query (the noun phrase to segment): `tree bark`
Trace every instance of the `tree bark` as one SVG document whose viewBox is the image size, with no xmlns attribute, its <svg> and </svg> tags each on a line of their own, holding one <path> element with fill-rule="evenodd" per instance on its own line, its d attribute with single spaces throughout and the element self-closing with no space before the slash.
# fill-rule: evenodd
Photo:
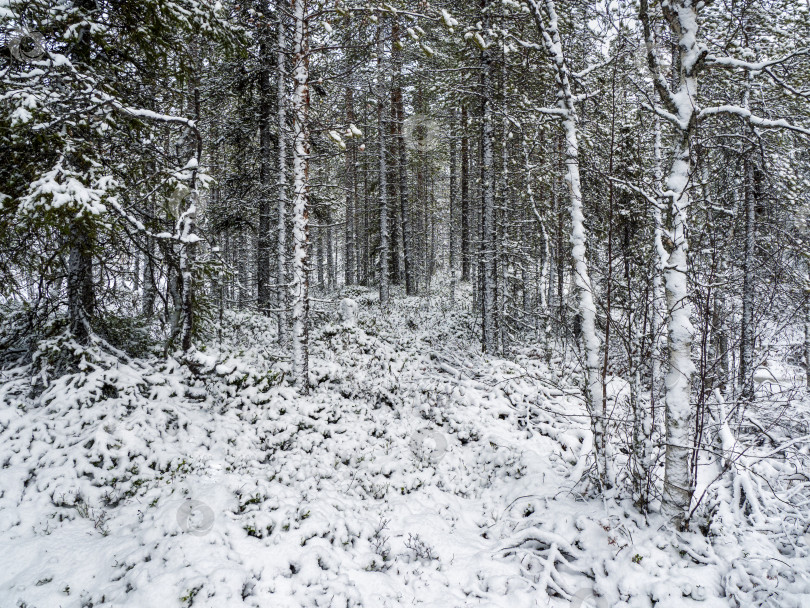
<svg viewBox="0 0 810 608">
<path fill-rule="evenodd" d="M 756 167 L 752 158 L 753 152 L 748 152 L 744 161 L 744 237 L 742 307 L 739 382 L 741 399 L 744 405 L 753 399 L 754 393 L 753 377 L 755 328 L 754 313 L 754 306 L 756 283 L 756 263 L 755 259 L 757 188 L 755 175 Z"/>
<path fill-rule="evenodd" d="M 286 344 L 288 331 L 287 310 L 287 205 L 287 150 L 286 146 L 287 126 L 286 103 L 287 105 L 285 55 L 287 46 L 284 19 L 279 15 L 278 28 L 277 89 L 277 117 L 278 139 L 277 153 L 278 159 L 278 169 L 276 189 L 277 193 L 277 224 L 276 279 L 277 334 L 279 343 Z"/>
<path fill-rule="evenodd" d="M 707 51 L 698 42 L 698 14 L 693 0 L 675 0 L 662 7 L 674 38 L 678 44 L 672 86 L 668 84 L 661 71 L 650 23 L 647 0 L 640 0 L 639 19 L 643 26 L 648 62 L 654 85 L 675 129 L 673 159 L 666 185 L 665 195 L 669 200 L 671 215 L 668 233 L 672 241 L 665 272 L 665 285 L 667 304 L 668 370 L 665 383 L 666 439 L 665 475 L 662 511 L 679 527 L 687 526 L 694 485 L 692 460 L 697 456 L 690 427 L 694 411 L 691 401 L 691 385 L 695 368 L 691 352 L 695 331 L 691 322 L 692 306 L 687 278 L 689 258 L 689 246 L 687 233 L 690 196 L 687 188 L 691 175 L 691 142 L 697 123 L 695 101 L 698 97 L 698 75 Z"/>
<path fill-rule="evenodd" d="M 460 177 L 461 185 L 461 252 L 462 272 L 461 280 L 467 282 L 471 280 L 470 241 L 470 217 L 469 184 L 469 142 L 467 134 L 467 126 L 468 118 L 466 106 L 463 106 L 461 113 L 461 173 Z"/>
<path fill-rule="evenodd" d="M 457 117 L 457 113 L 455 108 L 452 113 L 450 128 L 450 142 L 449 161 L 450 165 L 449 182 L 449 214 L 448 229 L 449 249 L 450 299 L 451 306 L 455 304 L 455 293 L 457 280 L 456 265 L 456 244 L 457 240 L 455 232 L 455 222 L 457 190 L 457 143 L 456 139 Z"/>
<path fill-rule="evenodd" d="M 270 112 L 271 108 L 270 57 L 270 44 L 264 34 L 259 41 L 259 59 L 260 63 L 259 80 L 259 190 L 259 222 L 257 238 L 257 302 L 259 311 L 268 315 L 271 307 L 271 206 L 270 193 L 271 171 Z"/>
<path fill-rule="evenodd" d="M 607 416 L 604 398 L 604 386 L 600 377 L 600 343 L 596 331 L 596 310 L 587 260 L 587 234 L 584 223 L 583 201 L 579 168 L 579 133 L 578 118 L 571 86 L 569 65 L 562 49 L 554 0 L 529 0 L 535 22 L 542 35 L 546 49 L 554 67 L 558 89 L 558 108 L 565 137 L 565 165 L 571 211 L 571 233 L 572 255 L 574 262 L 574 279 L 578 302 L 578 310 L 581 323 L 580 337 L 585 360 L 585 401 L 591 419 L 597 467 L 597 482 L 604 488 L 613 485 L 608 469 L 605 420 Z"/>
<path fill-rule="evenodd" d="M 809 283 L 804 287 L 804 328 L 805 332 L 804 339 L 804 350 L 806 381 L 806 387 L 808 392 L 810 392 L 810 276 L 807 276 L 805 280 Z"/>
<path fill-rule="evenodd" d="M 380 220 L 379 290 L 380 306 L 384 308 L 388 306 L 389 298 L 389 251 L 387 183 L 387 157 L 385 131 L 385 102 L 386 98 L 384 82 L 385 78 L 384 57 L 384 29 L 382 20 L 380 20 L 377 32 L 377 113 L 378 142 L 379 148 L 378 168 L 379 172 L 378 181 Z"/>
<path fill-rule="evenodd" d="M 293 302 L 293 358 L 294 380 L 301 394 L 308 394 L 308 375 L 309 359 L 308 354 L 309 288 L 309 158 L 310 150 L 308 116 L 309 104 L 308 38 L 306 8 L 307 0 L 294 0 L 293 8 L 295 25 L 293 78 L 295 86 L 292 104 L 294 145 L 293 150 L 293 233 L 294 245 L 292 278 L 290 294 Z"/>
<path fill-rule="evenodd" d="M 79 219 L 72 221 L 70 232 L 71 238 L 68 260 L 67 285 L 69 327 L 72 335 L 81 344 L 88 344 L 91 331 L 91 319 L 93 318 L 95 298 L 93 280 L 93 265 L 92 250 L 94 240 L 91 235 L 91 230 L 86 221 Z"/>
<path fill-rule="evenodd" d="M 344 235 L 344 285 L 355 285 L 357 278 L 355 263 L 355 215 L 356 145 L 352 137 L 347 143 L 345 155 L 346 187 L 346 205 Z M 353 92 L 351 88 L 347 86 L 345 94 L 346 114 L 347 124 L 352 125 L 354 121 L 354 111 Z M 347 27 L 347 36 L 349 31 Z"/>
<path fill-rule="evenodd" d="M 485 353 L 495 354 L 498 349 L 498 340 L 496 331 L 496 262 L 495 257 L 496 241 L 496 229 L 495 225 L 492 115 L 492 61 L 489 49 L 485 48 L 481 50 L 480 60 L 482 75 L 482 129 L 481 133 L 482 143 L 482 266 L 482 346 Z M 488 0 L 482 2 L 484 31 L 488 34 L 489 22 Z"/>
<path fill-rule="evenodd" d="M 181 238 L 180 253 L 181 305 L 180 323 L 181 333 L 181 348 L 185 353 L 191 348 L 194 329 L 194 292 L 193 269 L 198 237 L 194 234 L 199 198 L 197 188 L 197 175 L 202 156 L 202 140 L 196 128 L 193 134 L 196 145 L 192 148 L 193 152 L 193 169 L 191 169 L 189 202 L 180 219 L 180 232 Z M 197 124 L 199 122 L 200 112 L 199 78 L 195 75 L 193 80 L 191 96 L 191 108 Z"/>
<path fill-rule="evenodd" d="M 416 295 L 416 286 L 413 275 L 412 239 L 409 214 L 408 154 L 403 129 L 405 119 L 403 97 L 402 53 L 399 46 L 400 32 L 399 20 L 395 18 L 392 24 L 392 57 L 394 73 L 394 85 L 392 91 L 392 97 L 396 136 L 394 143 L 397 156 L 397 176 L 398 184 L 400 229 L 402 249 L 402 271 L 404 276 L 406 295 Z"/>
</svg>

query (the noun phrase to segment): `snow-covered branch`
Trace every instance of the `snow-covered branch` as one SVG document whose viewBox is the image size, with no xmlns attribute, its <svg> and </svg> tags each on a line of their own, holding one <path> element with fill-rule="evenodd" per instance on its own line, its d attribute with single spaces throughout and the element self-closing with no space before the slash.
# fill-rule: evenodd
<svg viewBox="0 0 810 608">
<path fill-rule="evenodd" d="M 196 130 L 196 121 L 183 117 L 158 113 L 150 110 L 123 106 L 114 102 L 113 107 L 125 114 L 135 117 L 145 118 L 161 122 L 184 125 L 191 129 Z"/>
<path fill-rule="evenodd" d="M 810 129 L 797 125 L 791 123 L 784 119 L 774 120 L 767 119 L 754 115 L 749 109 L 739 106 L 725 105 L 702 109 L 699 113 L 697 118 L 701 119 L 715 115 L 726 114 L 735 115 L 746 120 L 749 124 L 765 128 L 782 128 L 810 136 Z"/>
<path fill-rule="evenodd" d="M 741 69 L 754 72 L 763 71 L 767 68 L 783 63 L 797 57 L 804 56 L 810 54 L 810 47 L 805 47 L 780 58 L 768 61 L 758 62 L 750 62 L 729 57 L 720 57 L 710 54 L 706 56 L 706 64 L 709 65 L 729 68 L 734 69 Z"/>
</svg>

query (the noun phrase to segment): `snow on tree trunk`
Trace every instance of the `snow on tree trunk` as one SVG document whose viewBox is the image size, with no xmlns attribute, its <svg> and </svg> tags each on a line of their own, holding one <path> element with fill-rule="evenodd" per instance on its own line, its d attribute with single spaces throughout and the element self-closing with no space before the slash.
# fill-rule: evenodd
<svg viewBox="0 0 810 608">
<path fill-rule="evenodd" d="M 753 398 L 753 368 L 755 323 L 754 319 L 755 263 L 755 251 L 756 229 L 755 216 L 756 204 L 755 163 L 753 159 L 755 152 L 753 147 L 749 148 L 743 142 L 744 167 L 743 171 L 744 213 L 744 237 L 742 308 L 740 352 L 739 387 L 743 406 Z M 752 75 L 748 71 L 743 98 L 743 108 L 749 110 Z M 752 142 L 756 141 L 756 134 L 750 126 L 745 129 Z"/>
<path fill-rule="evenodd" d="M 804 344 L 805 370 L 806 376 L 806 387 L 809 393 L 810 391 L 810 277 L 806 278 L 809 284 L 805 286 L 804 299 L 804 331 L 805 329 Z"/>
<path fill-rule="evenodd" d="M 690 200 L 686 189 L 691 170 L 689 132 L 681 133 L 681 139 L 667 183 L 668 195 L 672 203 L 672 224 L 670 232 L 674 247 L 669 257 L 665 277 L 668 318 L 668 372 L 666 378 L 666 430 L 667 440 L 664 499 L 664 511 L 677 522 L 682 522 L 690 506 L 694 482 L 691 476 L 689 462 L 692 454 L 690 428 L 693 410 L 691 402 L 691 382 L 695 367 L 692 359 L 691 350 L 694 337 L 694 328 L 691 322 L 692 308 L 687 280 L 688 265 L 687 216 Z"/>
<path fill-rule="evenodd" d="M 467 108 L 463 105 L 461 113 L 461 170 L 460 174 L 461 188 L 461 261 L 462 267 L 461 280 L 467 282 L 471 281 L 470 244 L 470 216 L 469 193 L 469 143 L 467 135 Z"/>
<path fill-rule="evenodd" d="M 746 158 L 744 163 L 744 231 L 743 274 L 742 307 L 739 379 L 740 396 L 744 404 L 753 398 L 753 372 L 755 323 L 754 318 L 755 265 L 754 254 L 756 234 L 755 219 L 756 202 L 754 176 L 754 161 L 750 158 Z M 751 154 L 750 150 L 747 155 Z"/>
<path fill-rule="evenodd" d="M 449 226 L 448 230 L 449 246 L 450 293 L 450 299 L 451 307 L 455 302 L 455 293 L 457 280 L 456 263 L 456 241 L 454 216 L 456 212 L 457 182 L 457 143 L 455 137 L 455 130 L 457 122 L 457 113 L 453 109 L 451 120 L 450 133 L 451 131 L 449 160 L 450 166 L 449 199 Z"/>
<path fill-rule="evenodd" d="M 287 75 L 285 69 L 286 40 L 284 22 L 280 16 L 278 24 L 277 99 L 278 159 L 277 204 L 277 249 L 276 254 L 277 310 L 277 327 L 278 339 L 281 344 L 286 343 L 288 322 L 287 317 L 287 293 L 286 289 L 287 275 L 287 224 L 287 181 L 286 134 L 287 128 L 286 105 L 287 101 L 285 80 Z"/>
<path fill-rule="evenodd" d="M 652 380 L 650 402 L 654 412 L 661 385 L 662 327 L 666 313 L 666 305 L 665 294 L 662 279 L 669 255 L 663 244 L 663 229 L 662 210 L 665 203 L 659 197 L 658 204 L 652 208 L 654 227 L 655 272 L 653 276 L 653 308 L 651 321 L 652 343 Z M 655 141 L 654 145 L 655 167 L 655 182 L 657 189 L 663 186 L 663 175 L 661 129 L 660 117 L 655 116 Z"/>
<path fill-rule="evenodd" d="M 665 284 L 667 304 L 668 368 L 665 382 L 666 438 L 665 480 L 662 510 L 679 527 L 686 525 L 694 489 L 693 466 L 694 450 L 690 424 L 692 420 L 691 385 L 695 368 L 691 352 L 695 331 L 691 321 L 692 311 L 688 281 L 688 241 L 687 234 L 690 197 L 687 189 L 691 175 L 691 141 L 697 125 L 696 103 L 698 84 L 697 77 L 707 54 L 705 46 L 698 43 L 698 15 L 694 0 L 671 1 L 662 7 L 677 44 L 675 88 L 671 89 L 662 73 L 650 25 L 647 0 L 640 0 L 639 18 L 644 30 L 648 64 L 652 73 L 653 83 L 666 110 L 658 109 L 658 113 L 667 117 L 675 129 L 673 160 L 663 195 L 669 200 L 671 217 L 668 234 L 672 242 L 665 273 Z"/>
<path fill-rule="evenodd" d="M 259 224 L 256 243 L 257 267 L 257 301 L 259 310 L 267 315 L 271 306 L 271 202 L 270 198 L 272 173 L 271 163 L 270 120 L 271 84 L 270 77 L 271 49 L 266 35 L 262 35 L 259 44 L 259 59 L 260 67 L 258 76 L 260 101 L 258 116 L 259 145 Z"/>
<path fill-rule="evenodd" d="M 482 49 L 480 60 L 482 71 L 482 186 L 482 262 L 483 266 L 482 281 L 482 340 L 483 352 L 491 354 L 497 352 L 498 344 L 496 325 L 496 263 L 495 254 L 496 242 L 494 208 L 493 138 L 492 117 L 492 61 L 488 47 Z M 486 1 L 483 5 L 484 19 L 484 32 L 489 28 L 489 17 Z"/>
<path fill-rule="evenodd" d="M 500 343 L 502 351 L 508 351 L 509 345 L 509 338 L 506 320 L 507 316 L 506 307 L 509 266 L 506 254 L 507 248 L 505 244 L 509 240 L 508 228 L 505 222 L 509 212 L 509 150 L 508 143 L 510 132 L 510 120 L 505 114 L 502 119 L 501 164 L 502 168 L 500 177 L 501 203 L 498 209 L 496 225 L 497 233 L 496 241 L 497 251 L 496 259 L 498 280 L 496 291 L 497 305 L 497 314 Z M 505 87 L 508 81 L 505 40 L 503 40 L 501 70 L 501 88 Z"/>
<path fill-rule="evenodd" d="M 634 425 L 634 432 L 640 432 L 640 436 L 634 447 L 634 454 L 638 464 L 637 473 L 640 492 L 639 503 L 644 508 L 650 499 L 647 494 L 654 465 L 653 434 L 655 427 L 655 411 L 662 384 L 661 371 L 663 327 L 666 313 L 666 298 L 662 279 L 669 255 L 663 244 L 663 231 L 662 209 L 666 203 L 659 197 L 656 205 L 652 206 L 654 233 L 653 247 L 654 253 L 654 269 L 652 279 L 652 309 L 650 319 L 651 347 L 651 376 L 649 409 L 640 404 L 637 410 L 638 415 Z M 656 190 L 662 187 L 663 178 L 661 127 L 660 118 L 656 115 L 654 125 L 654 175 Z"/>
<path fill-rule="evenodd" d="M 802 285 L 803 293 L 804 333 L 804 366 L 806 377 L 805 385 L 809 394 L 810 392 L 810 260 L 806 256 L 803 261 L 804 269 L 804 284 Z"/>
<path fill-rule="evenodd" d="M 181 221 L 181 229 L 180 236 L 181 240 L 180 253 L 181 297 L 181 320 L 180 324 L 181 340 L 181 347 L 183 351 L 188 351 L 191 346 L 193 331 L 193 282 L 192 273 L 194 246 L 197 238 L 194 234 L 197 202 L 196 190 L 193 190 L 190 204 L 183 214 Z"/>
<path fill-rule="evenodd" d="M 397 86 L 395 90 L 396 97 L 397 135 L 399 197 L 403 259 L 403 270 L 407 295 L 415 295 L 417 291 L 413 268 L 413 244 L 411 222 L 409 218 L 410 213 L 408 175 L 408 161 L 403 129 L 404 115 L 403 97 L 401 84 L 402 80 L 401 72 L 402 68 L 401 52 L 397 50 L 395 54 L 397 69 Z"/>
<path fill-rule="evenodd" d="M 384 108 L 386 99 L 384 82 L 385 78 L 384 67 L 384 28 L 381 20 L 377 32 L 377 117 L 379 156 L 379 175 L 378 180 L 380 215 L 380 246 L 379 269 L 379 292 L 380 306 L 387 307 L 389 299 L 389 249 L 388 220 L 386 147 L 385 137 Z"/>
<path fill-rule="evenodd" d="M 355 191 L 355 145 L 351 138 L 347 143 L 347 149 L 345 153 L 346 187 L 346 209 L 344 233 L 344 285 L 352 285 L 356 283 L 355 259 L 354 254 L 354 223 L 355 209 L 354 205 Z M 353 92 L 351 88 L 347 86 L 345 96 L 347 124 L 354 124 Z M 350 32 L 347 27 L 346 32 Z"/>
<path fill-rule="evenodd" d="M 308 393 L 308 329 L 309 307 L 309 272 L 308 263 L 309 241 L 309 224 L 308 177 L 309 147 L 308 113 L 309 105 L 307 29 L 306 16 L 306 0 L 295 0 L 293 8 L 295 26 L 293 78 L 295 86 L 292 102 L 294 143 L 293 150 L 293 233 L 294 244 L 292 276 L 290 293 L 293 301 L 292 315 L 293 319 L 293 368 L 294 380 L 301 393 Z"/>
<path fill-rule="evenodd" d="M 196 244 L 199 238 L 194 232 L 199 197 L 197 187 L 197 174 L 199 169 L 202 153 L 202 141 L 196 128 L 191 132 L 196 145 L 192 150 L 193 155 L 185 167 L 190 171 L 190 183 L 189 206 L 183 211 L 180 221 L 180 262 L 179 267 L 181 278 L 181 321 L 180 325 L 181 339 L 181 348 L 185 352 L 191 348 L 194 329 L 194 296 L 193 269 Z M 191 110 L 197 121 L 200 117 L 200 102 L 198 80 L 196 75 L 190 97 Z"/>
<path fill-rule="evenodd" d="M 594 448 L 596 455 L 598 481 L 603 487 L 612 485 L 612 481 L 608 478 L 605 434 L 604 387 L 600 377 L 600 342 L 596 332 L 596 311 L 587 260 L 587 235 L 584 223 L 583 204 L 579 166 L 578 118 L 570 82 L 570 72 L 563 50 L 558 27 L 558 19 L 554 1 L 547 0 L 529 0 L 535 22 L 543 38 L 546 50 L 553 63 L 558 89 L 558 110 L 556 114 L 561 117 L 565 138 L 565 152 L 566 180 L 569 194 L 572 224 L 570 240 L 574 262 L 574 278 L 581 321 L 581 337 L 585 360 L 585 398 L 594 436 Z"/>
</svg>

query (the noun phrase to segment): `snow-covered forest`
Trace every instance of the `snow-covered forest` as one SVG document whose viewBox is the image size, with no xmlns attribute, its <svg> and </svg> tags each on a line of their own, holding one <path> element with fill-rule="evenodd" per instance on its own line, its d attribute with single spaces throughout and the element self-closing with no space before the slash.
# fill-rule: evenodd
<svg viewBox="0 0 810 608">
<path fill-rule="evenodd" d="M 0 608 L 556 607 L 560 608 L 809 607 L 810 591 L 810 0 L 215 0 L 0 0 Z"/>
</svg>

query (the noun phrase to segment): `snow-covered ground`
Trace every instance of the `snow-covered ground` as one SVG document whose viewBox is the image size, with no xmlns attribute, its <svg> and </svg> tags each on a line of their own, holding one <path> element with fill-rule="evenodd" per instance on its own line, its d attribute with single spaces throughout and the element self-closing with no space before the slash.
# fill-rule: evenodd
<svg viewBox="0 0 810 608">
<path fill-rule="evenodd" d="M 283 380 L 289 369 L 285 351 L 276 347 L 272 323 L 252 315 L 229 315 L 222 341 L 182 365 L 173 359 L 123 360 L 100 348 L 86 350 L 84 371 L 60 376 L 48 367 L 49 355 L 74 346 L 55 340 L 32 367 L 5 371 L 0 389 L 0 607 L 31 608 L 196 606 L 276 608 L 305 606 L 561 607 L 810 606 L 810 536 L 792 533 L 801 522 L 784 520 L 782 536 L 765 514 L 747 526 L 721 525 L 741 521 L 733 508 L 717 517 L 711 534 L 674 535 L 655 516 L 646 522 L 623 498 L 591 499 L 584 476 L 590 440 L 574 367 L 558 358 L 547 364 L 530 349 L 507 360 L 480 356 L 471 315 L 440 300 L 399 299 L 387 315 L 380 314 L 372 296 L 357 289 L 358 322 L 343 324 L 335 313 L 322 314 L 311 337 L 311 395 L 301 398 Z"/>
</svg>

